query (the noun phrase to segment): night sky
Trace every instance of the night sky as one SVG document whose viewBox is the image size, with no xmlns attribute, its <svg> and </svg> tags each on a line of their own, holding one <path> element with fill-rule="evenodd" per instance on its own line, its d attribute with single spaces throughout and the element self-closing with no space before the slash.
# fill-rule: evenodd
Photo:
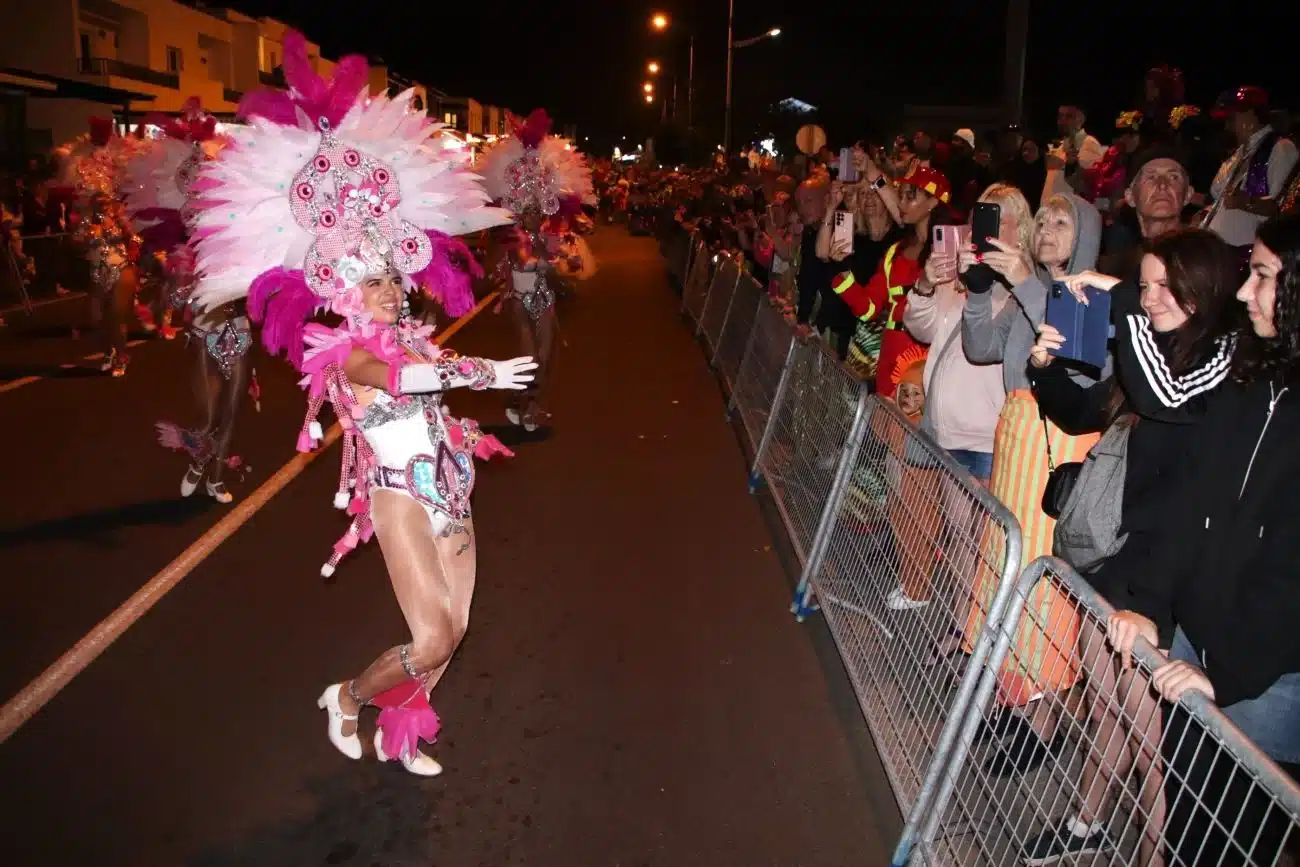
<svg viewBox="0 0 1300 867">
<path fill-rule="evenodd" d="M 673 60 L 680 59 L 679 94 L 685 112 L 686 31 L 696 31 L 695 122 L 709 138 L 721 139 L 727 0 L 676 0 L 655 5 L 632 0 L 499 0 L 490 3 L 383 5 L 372 15 L 322 16 L 319 3 L 302 0 L 232 0 L 244 13 L 273 16 L 302 28 L 331 57 L 353 52 L 382 57 L 395 71 L 450 93 L 522 111 L 545 106 L 560 123 L 577 123 L 592 152 L 601 153 L 624 136 L 637 141 L 650 133 L 660 117 L 660 105 L 647 106 L 640 97 L 645 61 L 655 57 L 667 66 L 659 78 L 660 93 L 671 91 Z M 998 0 L 880 4 L 858 0 L 813 4 L 788 0 L 735 0 L 737 39 L 780 26 L 782 35 L 736 53 L 734 99 L 737 142 L 757 131 L 767 104 L 791 96 L 825 108 L 828 118 L 852 117 L 868 125 L 875 106 L 890 114 L 904 103 L 963 105 L 998 101 L 1003 61 L 1004 4 Z M 1221 90 L 1249 83 L 1269 88 L 1276 104 L 1300 107 L 1300 87 L 1290 46 L 1300 29 L 1300 11 L 1282 11 L 1293 4 L 1255 2 L 1239 7 L 1269 9 L 1235 16 L 1192 11 L 1194 4 L 1136 0 L 1123 4 L 1051 3 L 1033 0 L 1026 91 L 1030 121 L 1049 131 L 1058 101 L 1075 101 L 1089 110 L 1091 129 L 1107 139 L 1117 112 L 1135 106 L 1145 69 L 1162 62 L 1183 68 L 1190 100 L 1206 106 Z M 652 35 L 647 20 L 660 9 L 674 18 L 674 36 Z M 1255 34 L 1272 35 L 1279 49 L 1271 52 Z"/>
</svg>

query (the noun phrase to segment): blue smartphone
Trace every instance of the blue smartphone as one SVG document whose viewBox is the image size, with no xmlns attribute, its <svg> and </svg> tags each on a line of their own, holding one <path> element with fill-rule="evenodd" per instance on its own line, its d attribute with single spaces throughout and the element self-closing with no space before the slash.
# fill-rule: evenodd
<svg viewBox="0 0 1300 867">
<path fill-rule="evenodd" d="M 1063 283 L 1053 282 L 1050 287 L 1044 322 L 1061 332 L 1065 339 L 1064 346 L 1053 352 L 1053 356 L 1078 361 L 1099 369 L 1104 368 L 1107 355 L 1107 343 L 1110 336 L 1110 311 L 1111 301 L 1109 293 L 1092 287 L 1086 290 L 1088 305 L 1081 304 Z"/>
</svg>

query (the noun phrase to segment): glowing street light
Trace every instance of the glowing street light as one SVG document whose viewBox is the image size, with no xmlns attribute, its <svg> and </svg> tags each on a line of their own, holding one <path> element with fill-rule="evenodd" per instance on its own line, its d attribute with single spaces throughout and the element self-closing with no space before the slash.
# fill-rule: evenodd
<svg viewBox="0 0 1300 867">
<path fill-rule="evenodd" d="M 768 31 L 767 35 L 771 37 L 778 37 L 782 32 L 780 28 L 773 28 Z"/>
<path fill-rule="evenodd" d="M 648 94 L 650 94 L 653 92 L 654 88 L 653 84 L 649 82 L 643 83 L 643 91 Z"/>
<path fill-rule="evenodd" d="M 651 19 L 651 25 L 655 30 L 662 31 L 667 29 L 669 25 L 669 19 L 664 13 L 655 13 Z"/>
<path fill-rule="evenodd" d="M 653 103 L 654 99 L 653 95 L 648 92 L 645 96 L 645 102 L 648 104 Z"/>
<path fill-rule="evenodd" d="M 661 67 L 658 62 L 654 61 L 649 61 L 647 68 L 649 73 L 653 75 L 658 73 Z"/>
</svg>

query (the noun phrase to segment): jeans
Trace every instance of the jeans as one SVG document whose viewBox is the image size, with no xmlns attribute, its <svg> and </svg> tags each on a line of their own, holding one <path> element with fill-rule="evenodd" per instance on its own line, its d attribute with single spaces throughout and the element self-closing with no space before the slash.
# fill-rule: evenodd
<svg viewBox="0 0 1300 867">
<path fill-rule="evenodd" d="M 1275 761 L 1289 763 L 1300 762 L 1300 673 L 1284 674 L 1262 695 L 1254 699 L 1244 700 L 1219 709 L 1267 755 Z M 1203 664 L 1188 637 L 1179 627 L 1175 633 L 1170 655 L 1170 659 L 1185 661 L 1199 666 Z"/>
<path fill-rule="evenodd" d="M 970 450 L 949 450 L 950 456 L 976 479 L 982 482 L 987 482 L 991 479 L 993 456 L 992 452 L 982 452 Z"/>
</svg>

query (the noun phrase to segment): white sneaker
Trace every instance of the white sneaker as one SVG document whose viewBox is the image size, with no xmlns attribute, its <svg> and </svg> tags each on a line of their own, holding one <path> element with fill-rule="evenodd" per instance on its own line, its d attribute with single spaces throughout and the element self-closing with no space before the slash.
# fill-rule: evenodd
<svg viewBox="0 0 1300 867">
<path fill-rule="evenodd" d="M 441 775 L 443 768 L 437 761 L 417 750 L 413 756 L 402 755 L 401 762 L 407 771 L 416 775 L 430 777 Z M 390 761 L 393 757 L 388 756 L 382 748 L 382 730 L 376 730 L 374 738 L 374 745 L 377 757 L 382 762 Z"/>
<path fill-rule="evenodd" d="M 339 702 L 339 697 L 343 683 L 328 686 L 318 700 L 318 707 L 328 711 L 329 719 L 327 732 L 331 743 L 345 756 L 352 759 L 361 759 L 363 752 L 359 738 L 355 731 L 350 735 L 344 735 L 342 731 L 343 723 L 347 721 L 354 722 L 359 718 L 355 715 L 347 715 L 342 712 Z"/>
<path fill-rule="evenodd" d="M 891 590 L 887 597 L 886 604 L 889 609 L 899 611 L 915 610 L 924 608 L 930 604 L 930 600 L 914 600 L 908 597 L 903 588 L 900 586 Z"/>
</svg>

